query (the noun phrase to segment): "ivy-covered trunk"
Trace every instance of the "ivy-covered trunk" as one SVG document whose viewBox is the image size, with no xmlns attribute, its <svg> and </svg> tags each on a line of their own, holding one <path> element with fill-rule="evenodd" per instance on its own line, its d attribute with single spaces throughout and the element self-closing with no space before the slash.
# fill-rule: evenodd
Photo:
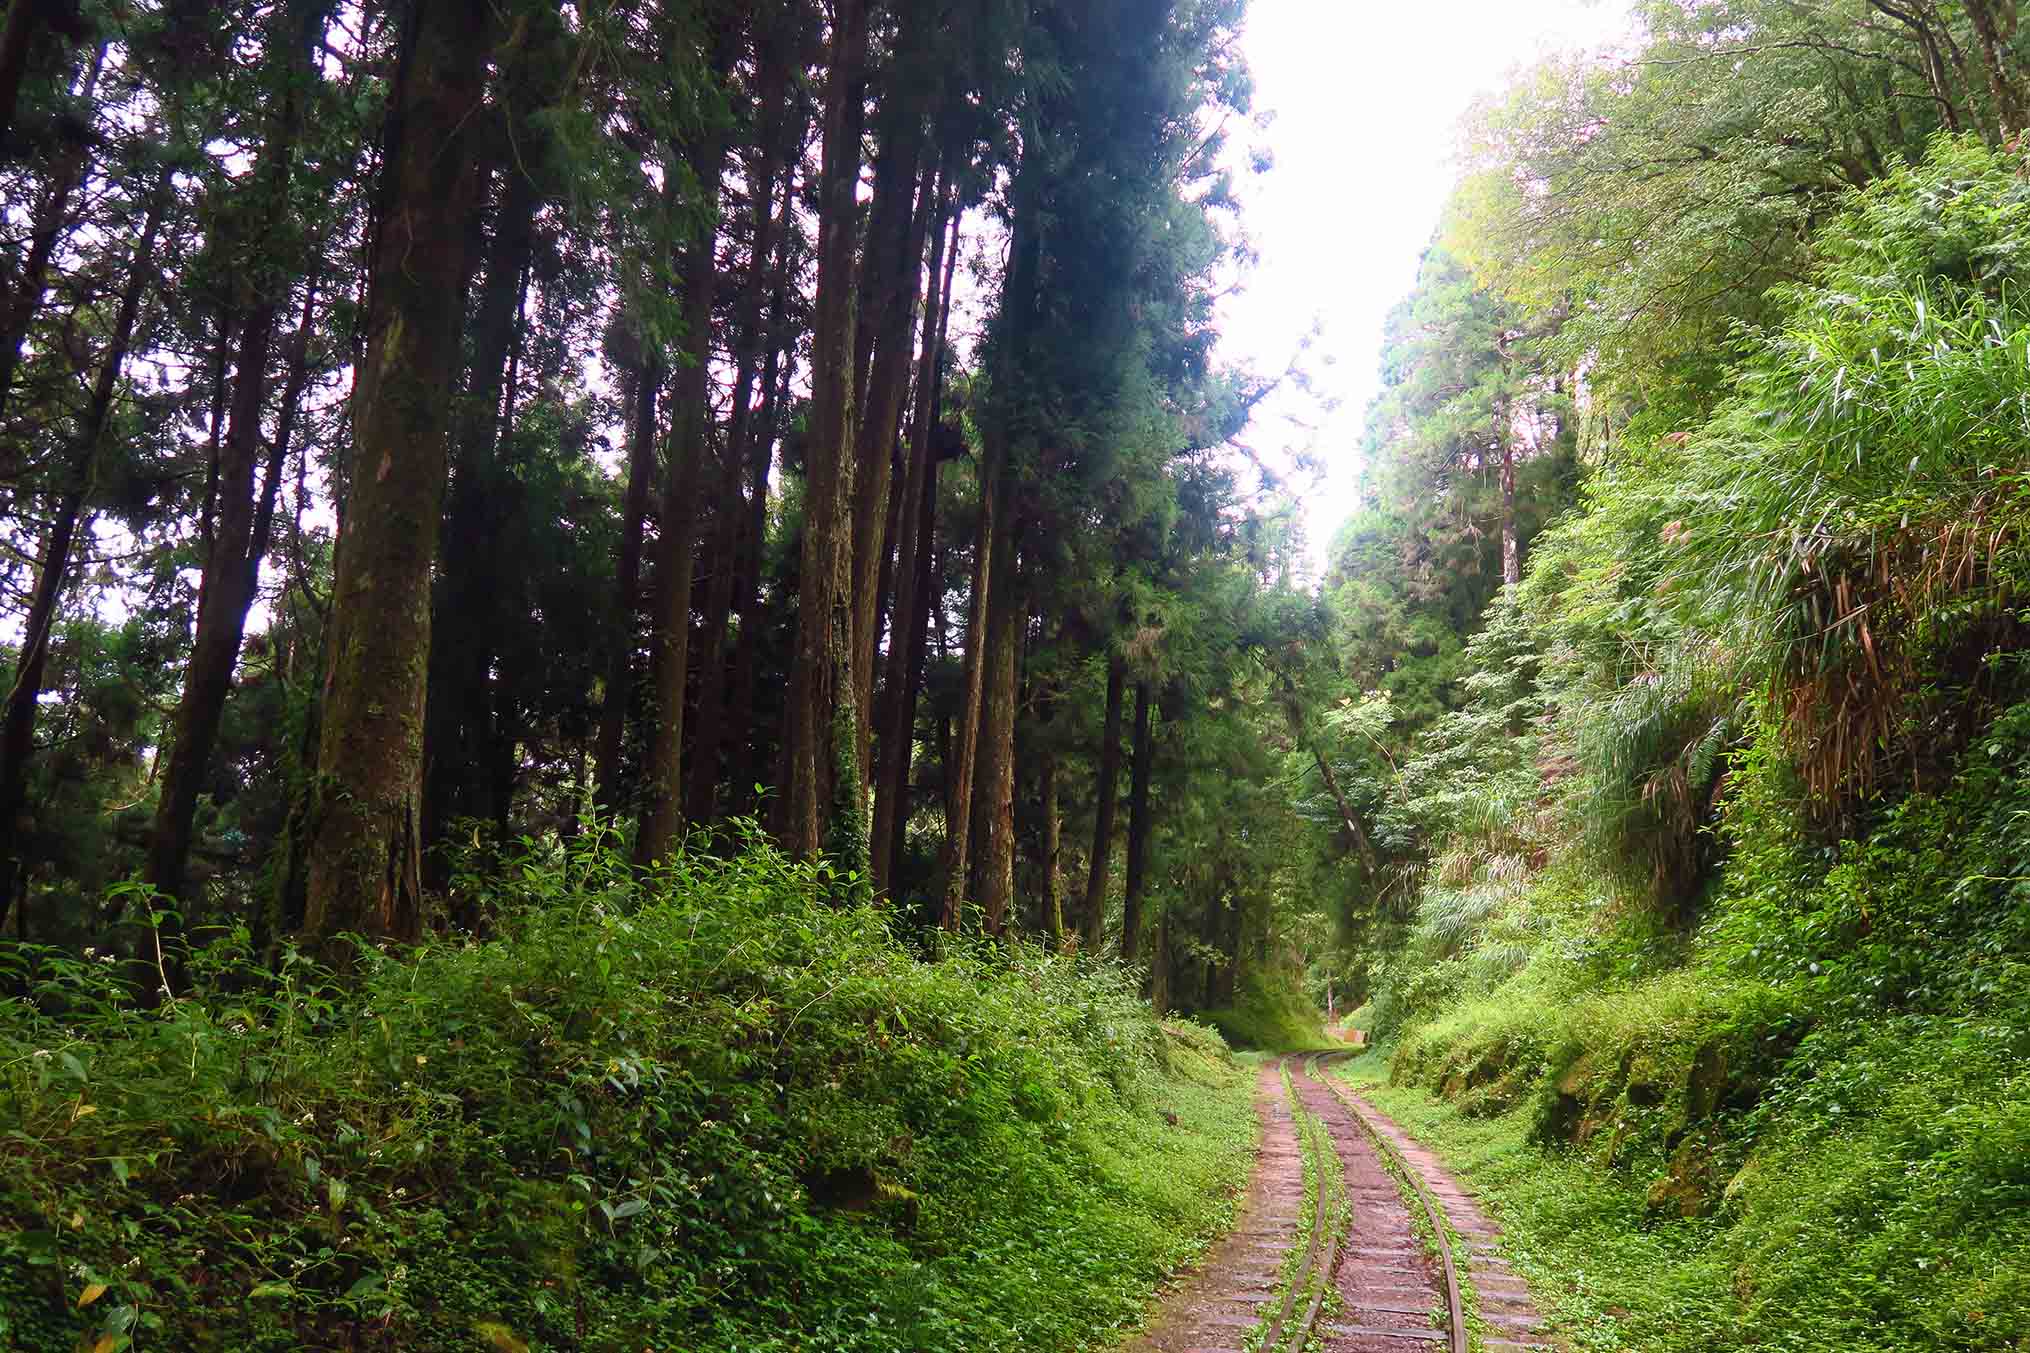
<svg viewBox="0 0 2030 1353">
<path fill-rule="evenodd" d="M 480 177 L 468 142 L 483 101 L 491 8 L 478 0 L 421 0 L 412 44 L 399 70 L 371 269 L 366 357 L 357 373 L 352 405 L 355 442 L 328 637 L 324 710 L 309 826 L 305 931 L 327 956 L 343 960 L 342 933 L 412 937 L 420 925 L 420 809 L 424 702 L 430 647 L 431 575 L 445 483 L 448 425 L 461 346 L 462 298 L 471 266 L 471 217 Z"/>
</svg>

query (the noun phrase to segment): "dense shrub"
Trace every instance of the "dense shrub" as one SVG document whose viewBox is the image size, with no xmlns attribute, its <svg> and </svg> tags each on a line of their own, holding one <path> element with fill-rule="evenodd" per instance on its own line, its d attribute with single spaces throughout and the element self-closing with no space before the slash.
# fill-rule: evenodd
<svg viewBox="0 0 2030 1353">
<path fill-rule="evenodd" d="M 35 950 L 4 953 L 34 994 L 0 1009 L 0 1344 L 241 1350 L 314 1347 L 892 1350 L 1071 1347 L 1136 1315 L 1153 1282 L 1217 1222 L 1252 1133 L 1245 1085 L 1209 1035 L 1171 1046 L 1124 973 L 1024 949 L 962 944 L 929 961 L 900 946 L 878 909 L 829 905 L 835 881 L 753 839 L 731 855 L 683 854 L 645 881 L 589 834 L 567 849 L 531 849 L 474 901 L 499 927 L 487 942 L 444 940 L 399 955 L 367 948 L 344 986 L 292 953 L 271 977 L 233 936 L 200 952 L 196 993 L 149 1013 L 124 998 L 122 967 Z"/>
</svg>

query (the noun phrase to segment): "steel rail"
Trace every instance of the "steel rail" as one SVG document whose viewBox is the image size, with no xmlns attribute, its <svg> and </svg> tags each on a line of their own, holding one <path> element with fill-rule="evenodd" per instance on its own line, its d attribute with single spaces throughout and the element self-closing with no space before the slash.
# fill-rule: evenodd
<svg viewBox="0 0 2030 1353">
<path fill-rule="evenodd" d="M 1284 1326 L 1294 1310 L 1297 1293 L 1308 1283 L 1315 1267 L 1326 1216 L 1325 1172 L 1321 1162 L 1314 1165 L 1316 1184 L 1314 1191 L 1312 1228 L 1302 1262 L 1290 1280 L 1278 1313 L 1266 1329 L 1258 1347 L 1271 1353 L 1278 1348 Z M 1298 1139 L 1300 1153 L 1310 1149 L 1302 1131 L 1301 1107 L 1289 1070 L 1290 1059 L 1286 1057 L 1278 1062 Z M 1296 1330 L 1298 1341 L 1292 1348 L 1300 1353 L 1309 1334 L 1309 1324 Z"/>
<path fill-rule="evenodd" d="M 1376 1148 L 1399 1168 L 1400 1177 L 1408 1181 L 1430 1221 L 1442 1266 L 1450 1327 L 1450 1353 L 1468 1353 L 1468 1336 L 1461 1293 L 1445 1215 L 1421 1174 L 1403 1154 L 1374 1124 L 1354 1100 L 1329 1079 L 1321 1076 L 1320 1081 L 1352 1114 Z M 1347 1054 L 1327 1054 L 1336 1058 Z"/>
</svg>

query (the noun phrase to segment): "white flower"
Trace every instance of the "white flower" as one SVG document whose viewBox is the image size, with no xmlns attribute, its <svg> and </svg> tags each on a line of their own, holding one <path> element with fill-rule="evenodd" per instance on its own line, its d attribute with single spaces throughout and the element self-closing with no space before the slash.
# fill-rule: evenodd
<svg viewBox="0 0 2030 1353">
<path fill-rule="evenodd" d="M 92 946 L 85 946 L 82 951 L 84 955 L 87 959 L 96 957 L 98 952 L 96 948 Z"/>
<path fill-rule="evenodd" d="M 32 1055 L 34 1060 L 41 1061 L 48 1061 L 53 1057 L 53 1053 L 49 1050 L 45 1049 L 38 1049 Z"/>
<path fill-rule="evenodd" d="M 406 1198 L 408 1191 L 405 1187 L 398 1187 L 393 1194 L 397 1198 Z"/>
</svg>

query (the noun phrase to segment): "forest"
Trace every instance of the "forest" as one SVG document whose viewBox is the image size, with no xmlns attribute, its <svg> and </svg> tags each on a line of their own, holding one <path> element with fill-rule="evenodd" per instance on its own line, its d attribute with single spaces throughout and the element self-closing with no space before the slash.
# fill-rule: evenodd
<svg viewBox="0 0 2030 1353">
<path fill-rule="evenodd" d="M 1232 1227 L 1257 1149 L 1260 1056 L 1327 1045 L 1322 1019 L 1352 1009 L 1370 1095 L 1448 1154 L 1494 1208 L 1558 1338 L 1582 1349 L 2015 1349 L 2030 1341 L 2030 642 L 2014 584 L 2030 519 L 2030 39 L 2011 0 L 1638 0 L 1615 43 L 1523 64 L 1460 124 L 1457 184 L 1386 332 L 1359 445 L 1269 448 L 1258 411 L 1318 394 L 1307 354 L 1259 368 L 1222 343 L 1221 306 L 1255 259 L 1245 204 L 1275 145 L 1244 54 L 1244 0 L 9 0 L 0 49 L 0 1348 L 44 1349 L 1091 1349 L 1132 1336 L 1163 1284 Z M 1314 550 L 1303 511 L 1322 465 L 1358 479 L 1358 510 Z"/>
</svg>

